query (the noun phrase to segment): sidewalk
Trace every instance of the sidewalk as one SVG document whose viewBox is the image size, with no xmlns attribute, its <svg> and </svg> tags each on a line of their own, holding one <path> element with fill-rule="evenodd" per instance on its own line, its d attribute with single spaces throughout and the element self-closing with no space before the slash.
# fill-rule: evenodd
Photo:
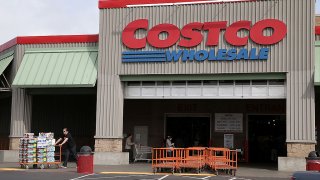
<svg viewBox="0 0 320 180">
<path fill-rule="evenodd" d="M 272 170 L 272 169 L 268 167 L 264 167 L 260 165 L 258 165 L 246 166 L 244 165 L 239 167 L 236 173 L 237 178 L 238 177 L 253 177 L 276 178 L 289 178 L 292 174 L 292 172 L 280 172 L 276 170 Z M 101 173 L 108 173 L 112 172 L 117 173 L 121 173 L 125 174 L 126 172 L 135 173 L 152 173 L 152 168 L 150 163 L 134 163 L 136 164 L 122 165 L 98 165 L 94 166 L 94 172 L 98 174 Z M 67 169 L 42 169 L 44 170 L 38 169 L 30 169 L 26 171 L 30 171 L 35 172 L 39 171 L 44 172 L 42 171 L 55 172 L 76 172 L 76 167 L 75 163 L 69 163 Z M 12 170 L 24 170 L 22 169 L 21 169 L 18 163 L 0 163 L 0 171 L 2 167 L 3 168 L 12 168 Z M 213 174 L 213 173 L 209 171 L 205 171 L 202 173 L 209 174 Z"/>
</svg>

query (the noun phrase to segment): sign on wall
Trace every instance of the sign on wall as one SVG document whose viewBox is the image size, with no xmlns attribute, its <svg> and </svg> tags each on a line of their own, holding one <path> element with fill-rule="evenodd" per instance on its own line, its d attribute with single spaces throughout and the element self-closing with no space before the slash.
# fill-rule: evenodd
<svg viewBox="0 0 320 180">
<path fill-rule="evenodd" d="M 234 135 L 232 134 L 224 134 L 224 147 L 226 148 L 233 149 L 234 147 Z"/>
<path fill-rule="evenodd" d="M 239 113 L 215 113 L 215 132 L 243 132 L 243 114 Z"/>
<path fill-rule="evenodd" d="M 181 29 L 175 25 L 167 23 L 159 24 L 149 28 L 149 19 L 139 19 L 129 23 L 124 29 L 122 33 L 122 43 L 128 48 L 135 51 L 124 51 L 122 54 L 122 62 L 178 62 L 180 59 L 182 62 L 193 61 L 224 61 L 247 60 L 268 60 L 270 48 L 269 50 L 268 46 L 275 44 L 283 40 L 287 33 L 287 27 L 285 23 L 276 19 L 265 19 L 252 24 L 252 22 L 243 20 L 234 22 L 229 25 L 227 21 L 205 22 L 193 22 L 185 25 Z M 215 49 L 214 47 L 219 45 L 219 37 L 223 30 L 225 42 L 235 47 L 230 49 Z M 249 49 L 245 48 L 236 48 L 248 45 L 249 40 L 258 45 L 262 45 L 265 47 L 259 48 L 253 48 Z M 206 42 L 206 46 L 211 48 L 208 50 L 199 50 L 189 49 L 195 47 L 204 41 Z M 147 32 L 144 38 L 137 38 L 135 35 L 137 31 L 142 29 Z M 158 49 L 157 50 L 147 51 L 142 50 L 147 46 L 147 44 Z M 248 32 L 248 35 L 241 37 L 237 34 L 243 30 Z M 175 45 L 179 46 L 178 50 L 165 50 Z M 272 29 L 272 35 L 267 35 L 263 32 L 268 29 Z M 166 38 L 160 38 L 160 34 L 166 34 Z"/>
</svg>

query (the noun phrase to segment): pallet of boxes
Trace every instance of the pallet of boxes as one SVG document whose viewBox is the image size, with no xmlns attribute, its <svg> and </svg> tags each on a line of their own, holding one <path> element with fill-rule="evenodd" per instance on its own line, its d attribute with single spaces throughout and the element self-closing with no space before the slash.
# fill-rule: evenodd
<svg viewBox="0 0 320 180">
<path fill-rule="evenodd" d="M 25 133 L 23 138 L 20 139 L 19 150 L 19 164 L 20 164 L 22 168 L 26 168 L 27 169 L 30 167 L 38 168 L 44 169 L 45 167 L 49 168 L 54 165 L 58 168 L 61 162 L 61 147 L 60 147 L 56 149 L 54 145 L 55 143 L 54 134 L 52 133 L 39 133 L 39 136 L 37 137 L 32 133 Z"/>
</svg>

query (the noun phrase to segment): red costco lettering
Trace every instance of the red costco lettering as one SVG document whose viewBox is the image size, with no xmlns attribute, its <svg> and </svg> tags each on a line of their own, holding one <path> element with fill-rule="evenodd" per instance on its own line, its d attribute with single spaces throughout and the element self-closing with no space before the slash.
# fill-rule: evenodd
<svg viewBox="0 0 320 180">
<path fill-rule="evenodd" d="M 149 44 L 152 46 L 159 48 L 165 48 L 173 46 L 179 39 L 180 35 L 180 29 L 174 25 L 170 24 L 161 24 L 153 27 L 148 33 L 147 39 Z M 164 32 L 167 33 L 167 38 L 163 40 L 162 41 L 159 37 L 159 35 Z"/>
<path fill-rule="evenodd" d="M 258 44 L 267 45 L 275 44 L 279 42 L 285 37 L 287 32 L 287 28 L 285 24 L 281 21 L 273 19 L 266 19 L 258 22 L 252 27 L 251 31 L 255 32 L 254 33 L 250 33 L 250 38 L 255 42 Z M 273 34 L 270 36 L 265 36 L 263 35 L 263 31 L 268 28 L 272 28 L 273 30 Z"/>
<path fill-rule="evenodd" d="M 208 22 L 204 23 L 204 25 L 203 30 L 207 30 L 208 32 L 208 37 L 206 45 L 209 46 L 217 46 L 219 42 L 219 36 L 220 32 L 222 29 L 226 29 L 227 25 L 227 21 L 223 21 L 219 22 Z"/>
<path fill-rule="evenodd" d="M 146 38 L 138 39 L 135 38 L 135 32 L 139 29 L 143 29 L 148 30 L 148 20 L 146 19 L 139 19 L 128 24 L 122 33 L 122 41 L 128 48 L 137 49 L 144 48 L 146 45 Z"/>
<path fill-rule="evenodd" d="M 227 42 L 232 45 L 237 46 L 243 46 L 247 44 L 248 42 L 249 37 L 242 37 L 242 38 L 237 36 L 238 31 L 242 30 L 240 29 L 245 29 L 249 31 L 250 30 L 251 22 L 252 21 L 239 21 L 232 24 L 227 28 L 224 36 Z"/>
<path fill-rule="evenodd" d="M 266 19 L 258 22 L 251 26 L 251 21 L 238 21 L 233 23 L 227 28 L 227 21 L 209 22 L 202 23 L 196 22 L 190 23 L 184 26 L 181 30 L 176 26 L 172 24 L 160 24 L 153 27 L 148 31 L 148 19 L 139 19 L 128 24 L 124 29 L 122 35 L 122 41 L 125 46 L 132 49 L 136 49 L 145 48 L 147 43 L 156 48 L 168 48 L 178 43 L 179 46 L 189 48 L 199 45 L 203 40 L 203 36 L 201 30 L 207 31 L 208 37 L 206 42 L 206 46 L 217 46 L 219 43 L 219 38 L 221 30 L 225 30 L 224 39 L 230 44 L 234 46 L 244 46 L 248 44 L 249 39 L 258 44 L 267 45 L 276 44 L 286 37 L 287 29 L 286 25 L 281 21 L 274 19 Z M 138 29 L 143 29 L 147 31 L 147 36 L 138 40 L 135 36 L 135 34 Z M 241 37 L 237 35 L 240 30 L 245 30 L 249 32 L 249 36 Z M 267 36 L 262 33 L 268 28 L 273 28 L 273 35 Z M 160 39 L 159 35 L 166 32 L 167 36 L 165 39 Z"/>
<path fill-rule="evenodd" d="M 191 23 L 186 25 L 182 28 L 181 33 L 182 37 L 185 37 L 181 39 L 178 45 L 184 47 L 193 47 L 198 45 L 202 42 L 203 38 L 203 36 L 200 31 L 202 30 L 203 24 L 204 23 L 194 22 L 196 23 Z"/>
</svg>

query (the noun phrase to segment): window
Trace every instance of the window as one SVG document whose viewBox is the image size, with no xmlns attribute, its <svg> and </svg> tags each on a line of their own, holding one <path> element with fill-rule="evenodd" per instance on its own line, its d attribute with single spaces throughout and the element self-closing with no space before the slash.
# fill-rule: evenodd
<svg viewBox="0 0 320 180">
<path fill-rule="evenodd" d="M 250 85 L 250 82 L 252 81 L 248 80 L 239 80 L 235 81 L 235 84 L 238 85 Z"/>
<path fill-rule="evenodd" d="M 267 82 L 269 81 L 265 80 L 252 80 L 252 85 L 267 85 Z"/>
<path fill-rule="evenodd" d="M 140 81 L 131 81 L 126 83 L 128 84 L 126 85 L 131 86 L 140 86 Z"/>
<path fill-rule="evenodd" d="M 146 81 L 141 83 L 143 84 L 141 85 L 146 86 L 155 86 L 155 82 L 153 81 Z"/>
<path fill-rule="evenodd" d="M 201 81 L 188 81 L 188 85 L 193 86 L 201 86 Z"/>
<path fill-rule="evenodd" d="M 185 86 L 186 85 L 186 81 L 173 81 L 172 84 L 172 86 Z"/>
<path fill-rule="evenodd" d="M 234 81 L 232 80 L 221 80 L 220 82 L 219 80 L 219 85 L 233 85 L 234 83 Z"/>
<path fill-rule="evenodd" d="M 285 81 L 283 80 L 269 80 L 269 85 L 284 85 L 285 83 Z"/>
<path fill-rule="evenodd" d="M 203 85 L 217 85 L 218 83 L 218 81 L 214 80 L 205 80 L 204 82 L 203 80 Z"/>
<path fill-rule="evenodd" d="M 158 81 L 157 84 L 159 86 L 170 86 L 171 82 L 169 81 Z"/>
</svg>

